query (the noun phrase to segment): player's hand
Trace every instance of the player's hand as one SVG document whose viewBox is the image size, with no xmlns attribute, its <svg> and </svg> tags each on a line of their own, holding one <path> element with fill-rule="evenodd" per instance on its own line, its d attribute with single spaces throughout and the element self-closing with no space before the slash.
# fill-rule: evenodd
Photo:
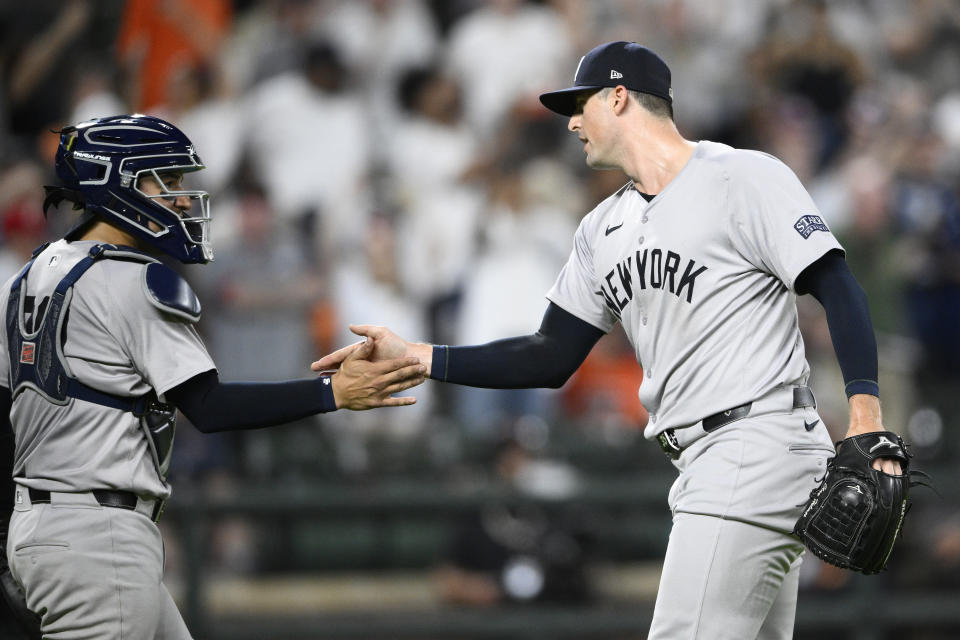
<svg viewBox="0 0 960 640">
<path fill-rule="evenodd" d="M 370 325 L 349 325 L 350 330 L 355 334 L 366 337 L 368 342 L 372 343 L 373 349 L 368 359 L 375 362 L 407 357 L 416 357 L 429 368 L 432 357 L 432 345 L 411 343 L 401 338 L 385 327 Z M 338 350 L 325 356 L 311 365 L 312 371 L 336 370 L 351 353 L 362 346 L 365 342 L 358 342 Z"/>
<path fill-rule="evenodd" d="M 902 475 L 902 469 L 899 461 L 891 458 L 878 458 L 872 462 L 872 468 L 890 475 L 897 476 Z M 845 438 L 873 431 L 887 431 L 882 427 L 878 429 L 858 430 L 859 431 L 848 430 Z"/>
<path fill-rule="evenodd" d="M 375 362 L 369 359 L 374 352 L 374 341 L 370 339 L 357 345 L 353 345 L 349 353 L 342 359 L 338 371 L 331 376 L 331 383 L 337 407 L 358 411 L 380 407 L 413 405 L 416 401 L 415 397 L 390 397 L 395 394 L 420 384 L 425 380 L 426 368 L 414 357 L 403 357 Z"/>
<path fill-rule="evenodd" d="M 854 394 L 849 398 L 850 418 L 850 424 L 845 439 L 853 436 L 876 431 L 888 431 L 883 425 L 879 399 L 875 396 L 867 394 Z M 902 470 L 899 461 L 889 458 L 878 458 L 872 463 L 872 468 L 890 475 L 902 475 Z"/>
</svg>

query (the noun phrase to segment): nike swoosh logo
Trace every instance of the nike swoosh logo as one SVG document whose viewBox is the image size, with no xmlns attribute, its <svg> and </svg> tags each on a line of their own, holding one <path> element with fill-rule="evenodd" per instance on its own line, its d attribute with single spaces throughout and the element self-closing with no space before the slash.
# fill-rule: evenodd
<svg viewBox="0 0 960 640">
<path fill-rule="evenodd" d="M 817 420 L 816 420 L 808 424 L 805 420 L 804 423 L 805 430 L 809 432 L 814 428 L 815 428 L 818 423 L 821 421 Z"/>
<path fill-rule="evenodd" d="M 623 222 L 622 221 L 619 225 L 613 226 L 607 226 L 605 233 L 605 236 L 607 236 L 618 229 L 623 226 Z"/>
</svg>

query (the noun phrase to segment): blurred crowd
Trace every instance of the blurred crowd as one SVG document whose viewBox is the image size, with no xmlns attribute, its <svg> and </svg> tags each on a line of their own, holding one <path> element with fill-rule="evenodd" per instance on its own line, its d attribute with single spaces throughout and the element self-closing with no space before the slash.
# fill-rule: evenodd
<svg viewBox="0 0 960 640">
<path fill-rule="evenodd" d="M 225 380 L 271 380 L 305 377 L 312 359 L 353 340 L 348 323 L 385 324 L 407 339 L 446 343 L 473 343 L 535 331 L 546 306 L 545 294 L 566 259 L 578 219 L 627 179 L 615 171 L 589 171 L 565 121 L 543 109 L 536 98 L 540 91 L 569 85 L 579 57 L 598 43 L 620 39 L 641 42 L 658 52 L 672 68 L 676 121 L 684 136 L 764 150 L 781 158 L 799 175 L 844 246 L 854 273 L 867 291 L 880 344 L 881 386 L 886 422 L 913 442 L 919 459 L 945 462 L 960 457 L 960 101 L 960 4 L 952 0 L 291 0 L 37 0 L 0 5 L 0 272 L 5 280 L 41 241 L 61 235 L 77 215 L 65 207 L 44 219 L 40 207 L 58 137 L 50 131 L 92 117 L 141 111 L 175 122 L 194 142 L 208 169 L 188 178 L 212 194 L 215 262 L 182 270 L 205 305 L 201 330 Z M 416 474 L 426 467 L 403 464 L 405 450 L 432 468 L 457 459 L 455 435 L 495 441 L 519 438 L 531 450 L 543 449 L 555 424 L 577 424 L 581 437 L 618 447 L 637 440 L 646 415 L 635 396 L 642 374 L 622 334 L 615 332 L 603 340 L 565 389 L 500 392 L 424 384 L 414 408 L 325 417 L 273 431 L 205 436 L 179 429 L 174 474 L 222 486 L 232 477 L 362 477 L 389 469 Z M 837 438 L 847 428 L 843 386 L 821 310 L 813 299 L 800 299 L 801 319 L 824 419 Z M 954 568 L 960 559 L 956 521 L 932 547 Z"/>
</svg>

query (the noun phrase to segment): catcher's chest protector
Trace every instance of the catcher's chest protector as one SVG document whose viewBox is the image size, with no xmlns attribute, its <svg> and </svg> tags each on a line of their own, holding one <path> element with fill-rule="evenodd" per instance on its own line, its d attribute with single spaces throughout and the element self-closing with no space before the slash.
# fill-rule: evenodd
<svg viewBox="0 0 960 640">
<path fill-rule="evenodd" d="M 98 259 L 112 258 L 151 263 L 156 262 L 152 257 L 132 251 L 121 251 L 111 245 L 95 245 L 59 282 L 51 296 L 38 303 L 26 294 L 26 280 L 31 267 L 46 247 L 40 247 L 12 284 L 6 312 L 11 394 L 15 397 L 26 388 L 32 388 L 52 404 L 65 405 L 74 398 L 133 413 L 140 419 L 141 425 L 147 435 L 154 461 L 161 476 L 165 476 L 169 463 L 175 425 L 175 410 L 157 401 L 153 393 L 138 397 L 119 396 L 94 389 L 71 375 L 62 350 L 66 338 L 65 327 L 74 285 Z"/>
</svg>

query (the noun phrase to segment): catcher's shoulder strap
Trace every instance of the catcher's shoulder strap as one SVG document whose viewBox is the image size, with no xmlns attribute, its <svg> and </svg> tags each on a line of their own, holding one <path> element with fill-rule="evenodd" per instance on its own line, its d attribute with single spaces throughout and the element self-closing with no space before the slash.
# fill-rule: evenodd
<svg viewBox="0 0 960 640">
<path fill-rule="evenodd" d="M 143 285 L 148 299 L 156 308 L 184 319 L 195 324 L 201 318 L 201 306 L 198 298 L 188 283 L 179 274 L 169 267 L 159 262 L 154 262 L 146 266 L 143 277 Z"/>
<path fill-rule="evenodd" d="M 108 258 L 153 263 L 155 259 L 141 252 L 108 244 L 97 244 L 60 280 L 46 304 L 31 310 L 33 321 L 27 327 L 26 316 L 26 281 L 31 268 L 46 247 L 38 248 L 33 257 L 12 282 L 6 312 L 10 386 L 14 398 L 26 388 L 32 388 L 52 403 L 64 405 L 74 398 L 121 410 L 142 414 L 151 396 L 131 397 L 106 393 L 90 387 L 71 375 L 62 350 L 65 325 L 74 285 L 97 260 Z"/>
</svg>

